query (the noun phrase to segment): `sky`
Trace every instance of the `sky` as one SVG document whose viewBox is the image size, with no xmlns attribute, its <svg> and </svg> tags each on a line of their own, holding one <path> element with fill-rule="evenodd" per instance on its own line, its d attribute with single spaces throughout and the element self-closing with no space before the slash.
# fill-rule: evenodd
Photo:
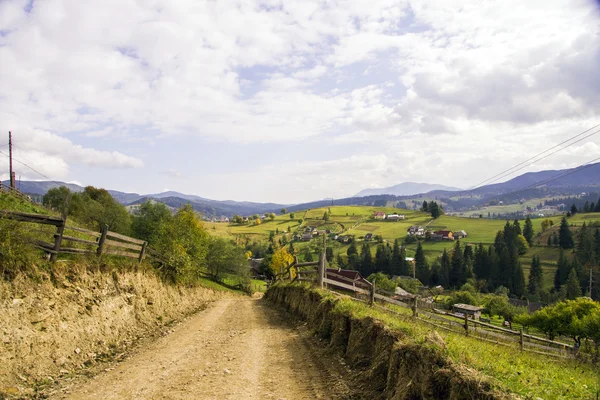
<svg viewBox="0 0 600 400">
<path fill-rule="evenodd" d="M 442 0 L 206 1 L 105 0 L 97 3 L 78 0 L 0 0 L 0 165 L 0 178 L 8 179 L 8 130 L 13 132 L 15 171 L 21 180 L 57 180 L 144 194 L 174 190 L 207 198 L 288 203 L 352 196 L 364 188 L 386 187 L 407 181 L 432 183 L 468 188 L 600 122 L 600 2 L 591 0 L 543 1 Z M 600 156 L 600 133 L 517 173 L 573 167 Z"/>
</svg>

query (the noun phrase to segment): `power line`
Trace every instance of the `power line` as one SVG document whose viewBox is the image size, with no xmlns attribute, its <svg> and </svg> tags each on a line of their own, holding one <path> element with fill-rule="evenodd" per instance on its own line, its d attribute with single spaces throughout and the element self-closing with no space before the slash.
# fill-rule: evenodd
<svg viewBox="0 0 600 400">
<path fill-rule="evenodd" d="M 43 177 L 49 180 L 51 180 L 52 179 L 48 177 L 35 169 L 27 164 L 13 157 L 13 160 L 16 161 L 30 169 Z M 10 156 L 7 154 L 1 151 L 0 150 L 0 154 L 4 155 L 8 157 Z"/>
<path fill-rule="evenodd" d="M 500 196 L 510 196 L 524 191 L 530 189 L 543 185 L 566 176 L 579 172 L 583 170 L 591 167 L 595 165 L 594 162 L 600 161 L 600 157 L 589 161 L 574 168 L 566 172 L 563 172 L 556 175 L 535 183 L 528 186 L 509 193 L 503 194 Z"/>
<path fill-rule="evenodd" d="M 511 174 L 536 163 L 550 156 L 575 144 L 600 132 L 600 129 L 594 132 L 551 153 L 539 159 L 535 160 L 537 158 L 583 135 L 600 126 L 600 123 L 594 126 L 540 153 L 522 162 L 487 179 L 471 187 L 467 192 L 474 190 L 484 184 L 490 184 Z M 530 161 L 534 162 L 529 163 Z"/>
</svg>

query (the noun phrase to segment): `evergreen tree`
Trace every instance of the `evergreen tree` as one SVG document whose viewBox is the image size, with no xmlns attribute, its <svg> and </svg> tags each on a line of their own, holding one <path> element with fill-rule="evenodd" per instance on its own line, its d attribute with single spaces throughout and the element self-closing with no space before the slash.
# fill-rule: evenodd
<svg viewBox="0 0 600 400">
<path fill-rule="evenodd" d="M 557 233 L 555 231 L 552 236 L 552 245 L 556 247 L 560 246 L 559 245 L 559 237 Z"/>
<path fill-rule="evenodd" d="M 467 281 L 472 278 L 474 277 L 474 272 L 473 267 L 474 259 L 473 246 L 468 244 L 467 244 L 464 249 L 463 256 L 463 260 L 465 267 L 465 277 Z"/>
<path fill-rule="evenodd" d="M 600 197 L 599 199 L 596 203 L 596 205 L 594 209 L 594 212 L 600 212 Z"/>
<path fill-rule="evenodd" d="M 429 212 L 429 207 L 427 201 L 423 201 L 422 207 L 422 211 L 427 212 Z"/>
<path fill-rule="evenodd" d="M 562 249 L 570 249 L 574 247 L 574 241 L 570 230 L 567 221 L 566 217 L 563 217 L 559 230 L 559 244 Z"/>
<path fill-rule="evenodd" d="M 577 256 L 581 262 L 581 263 L 585 265 L 590 264 L 595 264 L 596 260 L 596 253 L 594 235 L 591 229 L 590 230 L 584 222 L 579 232 L 578 238 L 577 249 Z"/>
<path fill-rule="evenodd" d="M 557 264 L 557 268 L 555 274 L 554 283 L 554 287 L 556 291 L 560 290 L 561 286 L 566 283 L 567 279 L 568 279 L 568 275 L 572 267 L 569 262 L 564 253 L 563 249 L 561 247 L 559 257 Z"/>
<path fill-rule="evenodd" d="M 600 264 L 600 228 L 597 228 L 594 235 L 594 239 L 596 252 L 596 259 Z"/>
<path fill-rule="evenodd" d="M 327 247 L 326 250 L 326 259 L 328 263 L 331 263 L 333 261 L 334 257 L 334 255 L 333 248 L 329 247 Z"/>
<path fill-rule="evenodd" d="M 576 298 L 581 296 L 581 289 L 578 276 L 574 268 L 572 268 L 569 273 L 566 284 L 566 295 L 567 299 L 572 300 L 576 299 Z"/>
<path fill-rule="evenodd" d="M 392 257 L 392 250 L 387 243 L 386 245 L 383 244 L 379 244 L 376 249 L 375 264 L 375 272 L 382 272 L 387 275 L 391 275 L 392 273 L 391 265 Z"/>
<path fill-rule="evenodd" d="M 520 297 L 524 295 L 526 290 L 525 283 L 524 273 L 520 262 L 519 261 L 514 269 L 514 275 L 512 281 L 513 286 L 511 292 L 516 296 Z"/>
<path fill-rule="evenodd" d="M 534 231 L 533 227 L 532 222 L 529 216 L 527 216 L 525 223 L 525 225 L 523 231 L 523 235 L 526 239 L 530 247 L 533 243 Z"/>
<path fill-rule="evenodd" d="M 359 270 L 364 277 L 368 277 L 370 275 L 375 272 L 370 247 L 368 243 L 364 243 L 361 249 L 360 257 L 361 265 Z"/>
<path fill-rule="evenodd" d="M 439 271 L 439 284 L 446 288 L 450 287 L 450 282 L 451 260 L 445 248 L 440 260 Z"/>
<path fill-rule="evenodd" d="M 488 256 L 489 274 L 488 272 L 489 277 L 487 281 L 487 287 L 488 291 L 494 291 L 497 287 L 501 285 L 501 273 L 500 260 L 494 246 L 489 246 L 488 251 Z"/>
<path fill-rule="evenodd" d="M 539 256 L 533 256 L 530 270 L 529 274 L 528 285 L 528 293 L 534 295 L 538 295 L 542 288 L 543 276 L 543 272 L 540 261 Z"/>
<path fill-rule="evenodd" d="M 489 266 L 489 260 L 487 251 L 481 242 L 476 248 L 474 256 L 473 266 L 473 270 L 476 278 L 483 280 L 488 280 L 490 271 Z"/>
<path fill-rule="evenodd" d="M 589 280 L 589 276 L 587 275 L 586 270 L 584 266 L 580 261 L 578 256 L 577 255 L 573 258 L 572 265 L 572 269 L 576 272 L 580 286 L 580 288 L 585 289 Z"/>
<path fill-rule="evenodd" d="M 570 211 L 571 215 L 575 215 L 578 211 L 578 210 L 575 204 L 574 203 L 571 207 Z"/>
<path fill-rule="evenodd" d="M 454 250 L 452 254 L 451 261 L 451 267 L 449 280 L 450 286 L 456 288 L 460 288 L 466 281 L 466 277 L 464 265 L 464 261 L 461 247 L 460 240 L 457 240 L 455 244 Z"/>
<path fill-rule="evenodd" d="M 586 201 L 584 206 L 583 208 L 583 212 L 585 213 L 589 213 L 590 211 L 590 206 L 589 201 Z"/>
<path fill-rule="evenodd" d="M 429 280 L 429 270 L 426 258 L 420 242 L 418 243 L 415 255 L 414 265 L 416 277 L 425 285 L 427 285 Z"/>
<path fill-rule="evenodd" d="M 392 253 L 391 268 L 391 275 L 405 276 L 410 275 L 408 264 L 406 260 L 406 252 L 405 248 L 400 245 L 400 239 L 395 239 Z"/>
<path fill-rule="evenodd" d="M 513 230 L 515 237 L 522 234 L 522 232 L 520 224 L 518 220 L 516 218 L 513 223 Z"/>
<path fill-rule="evenodd" d="M 341 269 L 346 269 L 346 263 L 345 263 L 343 258 L 341 254 L 338 254 L 336 258 L 337 267 Z"/>
<path fill-rule="evenodd" d="M 347 267 L 353 270 L 358 270 L 360 269 L 361 261 L 360 256 L 359 258 L 358 250 L 356 246 L 355 241 L 352 241 L 347 251 L 348 260 Z"/>
</svg>

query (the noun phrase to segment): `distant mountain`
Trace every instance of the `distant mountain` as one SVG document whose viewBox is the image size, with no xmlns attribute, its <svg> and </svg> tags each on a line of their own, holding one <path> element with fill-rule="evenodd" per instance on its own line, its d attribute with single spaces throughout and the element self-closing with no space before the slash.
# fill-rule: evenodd
<svg viewBox="0 0 600 400">
<path fill-rule="evenodd" d="M 459 191 L 462 189 L 436 184 L 421 183 L 409 182 L 405 182 L 390 187 L 373 189 L 364 189 L 352 197 L 360 197 L 389 194 L 387 195 L 406 196 L 428 193 L 428 192 L 436 190 L 451 191 Z"/>
<path fill-rule="evenodd" d="M 379 206 L 406 200 L 417 194 L 427 194 L 427 197 L 438 199 L 444 203 L 447 211 L 466 209 L 483 205 L 492 200 L 510 201 L 551 196 L 563 196 L 578 195 L 584 192 L 600 192 L 600 163 L 584 167 L 561 170 L 549 170 L 524 174 L 505 182 L 481 187 L 471 191 L 467 191 L 440 185 L 407 182 L 388 188 L 363 190 L 353 197 L 340 199 L 327 199 L 306 203 L 291 205 L 226 200 L 222 201 L 208 199 L 195 195 L 189 195 L 172 191 L 161 193 L 145 195 L 108 190 L 115 199 L 125 205 L 139 204 L 148 199 L 154 199 L 175 208 L 188 204 L 206 216 L 224 216 L 261 214 L 268 212 L 278 213 L 284 206 L 289 211 L 296 211 L 332 205 L 360 205 Z M 43 195 L 50 189 L 64 185 L 75 192 L 83 191 L 83 187 L 58 181 L 20 181 L 20 190 L 25 193 Z M 535 188 L 522 190 L 537 183 L 542 184 Z M 2 183 L 8 185 L 8 180 Z"/>
</svg>

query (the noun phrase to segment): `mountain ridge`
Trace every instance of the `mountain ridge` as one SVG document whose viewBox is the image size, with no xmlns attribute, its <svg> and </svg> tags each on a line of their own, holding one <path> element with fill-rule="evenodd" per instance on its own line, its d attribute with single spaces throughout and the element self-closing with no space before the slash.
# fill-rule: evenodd
<svg viewBox="0 0 600 400">
<path fill-rule="evenodd" d="M 412 182 L 404 182 L 399 184 L 383 188 L 370 188 L 364 189 L 352 197 L 361 197 L 377 195 L 390 195 L 403 196 L 427 193 L 435 190 L 454 191 L 461 191 L 462 189 L 454 187 L 451 187 L 439 184 L 435 184 Z"/>
</svg>

